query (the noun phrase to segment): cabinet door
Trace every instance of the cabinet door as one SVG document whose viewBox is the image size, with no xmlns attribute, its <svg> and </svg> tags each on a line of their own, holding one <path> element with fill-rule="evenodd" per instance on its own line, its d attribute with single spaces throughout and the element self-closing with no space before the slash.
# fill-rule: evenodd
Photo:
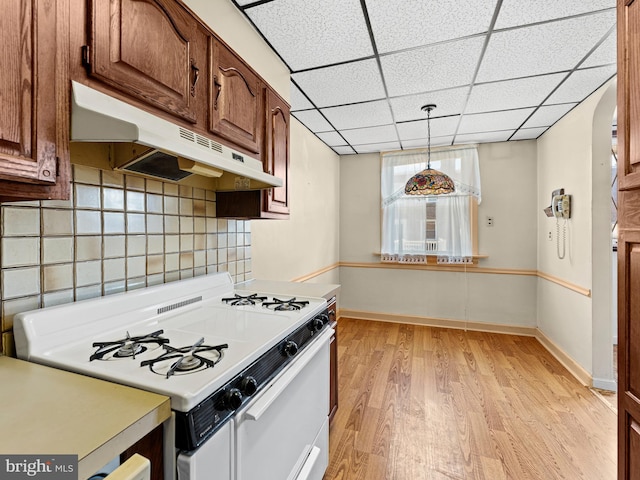
<svg viewBox="0 0 640 480">
<path fill-rule="evenodd" d="M 290 112 L 289 106 L 272 90 L 266 89 L 266 134 L 265 151 L 263 157 L 263 161 L 267 172 L 283 180 L 282 187 L 273 188 L 265 191 L 266 198 L 265 205 L 265 210 L 272 213 L 289 214 L 289 146 Z"/>
<path fill-rule="evenodd" d="M 68 173 L 68 150 L 65 143 L 68 111 L 65 107 L 64 85 L 65 74 L 63 61 L 67 52 L 64 42 L 57 42 L 58 33 L 64 26 L 62 1 L 12 0 L 3 4 L 3 12 L 0 16 L 0 37 L 3 47 L 0 51 L 0 96 L 2 107 L 0 111 L 0 200 L 64 198 L 68 195 L 69 187 L 63 183 L 67 178 L 58 177 L 58 163 Z"/>
<path fill-rule="evenodd" d="M 90 75 L 125 93 L 192 123 L 196 123 L 196 86 L 204 70 L 198 58 L 197 49 L 199 31 L 196 21 L 177 2 L 169 0 L 91 0 L 91 22 L 89 51 L 84 55 Z M 201 49 L 206 49 L 203 37 Z"/>
<path fill-rule="evenodd" d="M 210 36 L 210 52 L 212 56 L 210 78 L 210 131 L 254 153 L 259 153 L 262 139 L 263 119 L 261 109 L 263 105 L 262 94 L 262 83 L 259 77 L 237 56 L 216 38 Z"/>
</svg>

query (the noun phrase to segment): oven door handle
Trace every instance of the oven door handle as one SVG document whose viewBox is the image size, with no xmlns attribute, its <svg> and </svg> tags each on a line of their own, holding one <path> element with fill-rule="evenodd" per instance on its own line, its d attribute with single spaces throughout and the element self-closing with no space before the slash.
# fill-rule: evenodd
<svg viewBox="0 0 640 480">
<path fill-rule="evenodd" d="M 292 363 L 292 365 L 265 391 L 263 395 L 250 405 L 243 415 L 243 418 L 256 421 L 266 412 L 271 405 L 287 387 L 300 372 L 323 347 L 334 333 L 333 329 L 330 328 L 324 331 L 322 337 L 317 339 L 311 346 L 304 350 L 302 355 Z"/>
<path fill-rule="evenodd" d="M 308 480 L 313 472 L 313 470 L 318 459 L 321 451 L 319 447 L 314 446 L 308 456 L 303 466 L 295 480 Z"/>
</svg>

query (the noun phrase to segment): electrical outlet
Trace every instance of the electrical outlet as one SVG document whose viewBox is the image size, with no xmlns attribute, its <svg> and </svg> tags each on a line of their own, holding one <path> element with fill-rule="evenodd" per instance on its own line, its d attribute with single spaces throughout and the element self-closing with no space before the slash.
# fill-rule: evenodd
<svg viewBox="0 0 640 480">
<path fill-rule="evenodd" d="M 486 223 L 488 227 L 492 227 L 494 224 L 494 218 L 491 216 L 487 216 L 486 219 Z"/>
<path fill-rule="evenodd" d="M 552 239 L 552 231 L 548 231 L 548 240 L 551 241 L 552 241 L 553 237 Z"/>
</svg>

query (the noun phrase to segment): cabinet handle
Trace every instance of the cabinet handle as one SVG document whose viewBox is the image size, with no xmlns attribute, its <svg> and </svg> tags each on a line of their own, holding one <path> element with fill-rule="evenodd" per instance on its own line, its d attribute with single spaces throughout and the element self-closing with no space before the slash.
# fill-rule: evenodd
<svg viewBox="0 0 640 480">
<path fill-rule="evenodd" d="M 214 75 L 214 86 L 216 90 L 216 94 L 214 102 L 214 109 L 217 110 L 218 108 L 218 100 L 221 92 L 221 88 L 222 86 L 218 81 L 218 77 Z"/>
<path fill-rule="evenodd" d="M 197 83 L 199 79 L 199 69 L 194 63 L 193 59 L 192 59 L 191 63 L 192 73 L 193 71 L 192 78 L 192 82 L 190 90 L 191 94 L 191 96 L 195 97 L 195 90 Z"/>
</svg>

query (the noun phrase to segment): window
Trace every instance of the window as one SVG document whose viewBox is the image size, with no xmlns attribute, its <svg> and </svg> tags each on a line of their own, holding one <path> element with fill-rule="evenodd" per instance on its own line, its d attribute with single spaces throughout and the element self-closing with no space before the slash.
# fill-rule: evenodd
<svg viewBox="0 0 640 480">
<path fill-rule="evenodd" d="M 431 167 L 449 175 L 455 183 L 456 193 L 436 196 L 410 196 L 404 194 L 404 185 L 411 176 L 427 167 L 427 151 L 418 151 L 387 153 L 382 155 L 381 187 L 382 191 L 382 261 L 396 262 L 427 263 L 427 256 L 445 257 L 449 259 L 459 259 L 471 257 L 475 252 L 475 227 L 477 223 L 477 206 L 481 197 L 477 146 L 432 149 Z"/>
</svg>

